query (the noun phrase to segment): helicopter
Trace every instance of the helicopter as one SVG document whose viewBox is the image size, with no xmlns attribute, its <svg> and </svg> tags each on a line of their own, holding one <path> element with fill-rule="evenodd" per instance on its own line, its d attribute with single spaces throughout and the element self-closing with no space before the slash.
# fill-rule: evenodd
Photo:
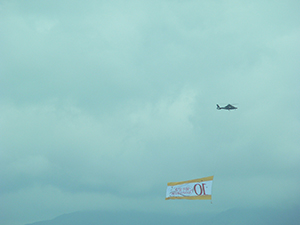
<svg viewBox="0 0 300 225">
<path fill-rule="evenodd" d="M 229 110 L 237 109 L 238 108 L 234 106 L 230 104 L 229 104 L 224 107 L 220 107 L 217 103 L 217 109 L 220 110 L 222 109 Z"/>
</svg>

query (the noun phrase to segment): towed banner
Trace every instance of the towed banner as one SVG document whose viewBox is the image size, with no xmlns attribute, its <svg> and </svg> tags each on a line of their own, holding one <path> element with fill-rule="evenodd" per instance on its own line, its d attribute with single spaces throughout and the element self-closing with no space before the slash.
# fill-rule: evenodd
<svg viewBox="0 0 300 225">
<path fill-rule="evenodd" d="M 211 177 L 207 177 L 191 180 L 179 182 L 171 182 L 166 185 L 168 185 L 166 193 L 166 200 L 171 199 L 180 199 L 201 200 L 210 200 L 212 195 L 212 188 L 213 176 L 209 176 Z"/>
</svg>

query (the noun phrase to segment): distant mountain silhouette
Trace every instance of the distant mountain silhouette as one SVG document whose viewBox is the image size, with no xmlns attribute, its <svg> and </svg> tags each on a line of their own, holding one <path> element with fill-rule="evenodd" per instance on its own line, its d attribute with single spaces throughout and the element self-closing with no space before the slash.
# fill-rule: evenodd
<svg viewBox="0 0 300 225">
<path fill-rule="evenodd" d="M 292 209 L 285 209 L 283 210 L 266 208 L 252 209 L 236 209 L 238 208 L 228 210 L 224 212 L 218 214 L 211 218 L 211 221 L 206 224 L 209 225 L 236 225 L 240 224 L 247 225 L 300 225 L 300 206 Z"/>
<path fill-rule="evenodd" d="M 232 209 L 216 214 L 206 214 L 202 213 L 198 214 L 180 215 L 154 213 L 132 212 L 117 212 L 96 211 L 76 212 L 62 215 L 52 220 L 37 222 L 26 225 L 128 225 L 163 225 L 167 224 L 176 225 L 198 225 L 202 224 L 209 225 L 237 225 L 241 224 L 246 225 L 300 225 L 300 207 L 292 209 L 279 210 L 269 209 Z"/>
<path fill-rule="evenodd" d="M 197 224 L 201 221 L 209 219 L 213 215 L 209 214 L 201 214 L 185 216 L 181 216 L 177 215 L 153 213 L 133 212 L 118 212 L 92 211 L 88 211 L 84 212 L 78 212 L 67 214 L 62 215 L 52 220 L 37 222 L 28 225 L 123 225 L 127 224 L 142 225 L 151 225 L 166 224 L 181 225 L 186 223 L 192 225 Z"/>
</svg>

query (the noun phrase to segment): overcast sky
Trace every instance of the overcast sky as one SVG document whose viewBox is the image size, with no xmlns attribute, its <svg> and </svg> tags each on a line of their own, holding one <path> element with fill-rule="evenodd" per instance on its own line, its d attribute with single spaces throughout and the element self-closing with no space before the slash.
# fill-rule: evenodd
<svg viewBox="0 0 300 225">
<path fill-rule="evenodd" d="M 252 1 L 224 0 L 150 0 L 104 1 L 44 0 L 0 0 L 0 223 L 6 225 L 22 225 L 26 223 L 53 218 L 64 213 L 85 210 L 134 210 L 166 213 L 220 211 L 235 207 L 292 207 L 300 203 L 300 75 L 300 2 L 296 0 L 256 0 Z M 209 201 L 165 200 L 166 183 L 198 178 L 215 175 L 213 186 L 213 204 Z M 223 106 L 228 103 L 235 104 L 239 110 L 233 111 L 216 110 L 217 103 Z"/>
</svg>

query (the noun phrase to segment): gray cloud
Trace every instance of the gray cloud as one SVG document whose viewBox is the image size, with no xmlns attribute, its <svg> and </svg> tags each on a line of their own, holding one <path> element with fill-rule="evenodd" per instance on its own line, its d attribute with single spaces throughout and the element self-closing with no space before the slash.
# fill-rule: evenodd
<svg viewBox="0 0 300 225">
<path fill-rule="evenodd" d="M 68 212 L 90 209 L 133 209 L 169 212 L 173 213 L 179 211 L 192 212 L 197 203 L 197 209 L 216 211 L 238 206 L 276 206 L 284 203 L 290 205 L 298 203 L 299 169 L 299 77 L 299 4 L 295 1 L 276 2 L 256 1 L 249 3 L 216 1 L 208 3 L 199 1 L 124 1 L 108 2 L 90 1 L 84 4 L 79 1 L 3 1 L 0 5 L 0 74 L 1 84 L 0 101 L 0 169 L 3 224 L 22 224 Z M 213 205 L 203 204 L 188 201 L 164 201 L 166 182 L 215 175 Z M 214 108 L 216 104 L 238 103 L 239 110 L 232 112 L 218 111 Z M 16 211 L 20 217 L 14 217 Z"/>
</svg>

